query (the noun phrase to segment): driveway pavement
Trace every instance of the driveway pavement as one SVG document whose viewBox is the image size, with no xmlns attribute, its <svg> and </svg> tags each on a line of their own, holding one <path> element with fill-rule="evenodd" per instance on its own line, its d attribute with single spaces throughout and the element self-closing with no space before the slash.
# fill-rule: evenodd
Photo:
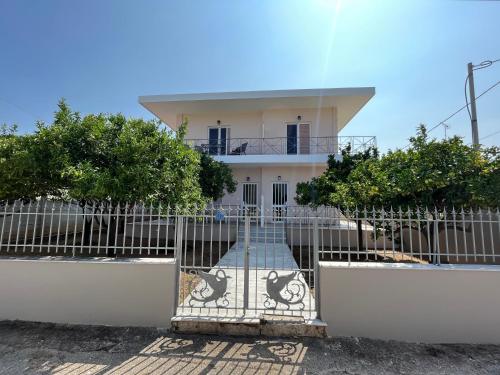
<svg viewBox="0 0 500 375">
<path fill-rule="evenodd" d="M 0 322 L 0 374 L 150 374 L 286 374 L 290 373 L 333 374 L 496 374 L 500 374 L 500 346 L 488 345 L 427 345 L 353 338 L 315 339 L 285 338 L 281 339 L 178 335 L 154 329 L 70 326 L 36 323 L 14 322 Z"/>
</svg>

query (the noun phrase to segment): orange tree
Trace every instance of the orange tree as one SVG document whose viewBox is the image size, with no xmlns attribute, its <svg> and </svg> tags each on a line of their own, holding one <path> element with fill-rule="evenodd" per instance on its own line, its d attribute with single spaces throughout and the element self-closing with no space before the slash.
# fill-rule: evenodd
<svg viewBox="0 0 500 375">
<path fill-rule="evenodd" d="M 420 126 L 415 137 L 410 138 L 410 145 L 409 149 L 391 151 L 379 158 L 374 151 L 354 155 L 346 154 L 341 162 L 330 163 L 327 170 L 322 176 L 298 185 L 296 201 L 300 204 L 319 205 L 317 204 L 333 205 L 348 209 L 368 207 L 382 208 L 389 210 L 394 207 L 410 208 L 418 214 L 434 215 L 434 208 L 440 211 L 446 208 L 461 206 L 473 207 L 498 207 L 500 203 L 500 153 L 498 148 L 481 148 L 477 149 L 465 144 L 461 138 L 455 137 L 445 140 L 429 139 L 425 126 Z M 421 234 L 434 237 L 434 226 L 427 229 L 424 224 L 421 228 Z M 430 212 L 421 210 L 427 207 L 431 208 Z M 360 230 L 357 231 L 361 241 Z"/>
<path fill-rule="evenodd" d="M 218 198 L 218 191 L 203 189 L 200 185 L 201 166 L 199 153 L 184 145 L 185 124 L 175 133 L 168 131 L 158 121 L 128 118 L 122 115 L 94 114 L 83 116 L 73 110 L 61 99 L 52 124 L 38 123 L 34 135 L 16 135 L 14 130 L 3 127 L 0 136 L 0 169 L 2 184 L 0 191 L 0 200 L 11 199 L 25 199 L 46 196 L 77 200 L 84 211 L 90 207 L 110 213 L 110 222 L 103 225 L 122 230 L 124 215 L 112 215 L 119 209 L 123 214 L 132 209 L 137 202 L 149 205 L 192 207 L 204 205 L 207 201 Z M 220 177 L 218 173 L 224 166 L 224 178 L 228 179 L 226 166 L 217 164 L 206 169 L 203 175 L 204 183 L 210 185 L 210 180 Z M 116 231 L 112 228 L 109 233 L 113 236 Z"/>
</svg>

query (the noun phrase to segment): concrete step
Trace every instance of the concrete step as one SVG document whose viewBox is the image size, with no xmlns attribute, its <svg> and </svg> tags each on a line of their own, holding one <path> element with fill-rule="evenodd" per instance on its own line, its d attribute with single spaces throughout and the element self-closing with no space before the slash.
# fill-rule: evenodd
<svg viewBox="0 0 500 375">
<path fill-rule="evenodd" d="M 270 314 L 264 314 L 259 318 L 234 318 L 214 317 L 178 316 L 173 317 L 171 321 L 172 331 L 179 333 L 203 334 L 250 336 L 297 337 L 327 337 L 327 324 L 319 319 L 306 320 L 302 317 Z"/>
<path fill-rule="evenodd" d="M 281 238 L 277 238 L 273 240 L 272 238 L 258 238 L 252 237 L 250 240 L 251 243 L 265 243 L 270 245 L 277 244 L 285 244 L 287 243 L 286 239 Z M 244 238 L 240 238 L 236 241 L 242 243 L 244 242 Z"/>
<path fill-rule="evenodd" d="M 282 243 L 286 242 L 286 237 L 280 236 L 273 237 L 267 236 L 268 237 L 260 236 L 250 236 L 250 242 L 264 242 L 264 241 L 268 243 Z M 241 242 L 245 240 L 244 236 L 240 236 L 236 239 Z"/>
<path fill-rule="evenodd" d="M 286 237 L 286 236 L 285 232 L 273 232 L 269 231 L 271 232 L 251 232 L 250 235 L 252 237 L 266 237 L 270 238 L 277 237 L 275 238 L 282 237 Z M 245 233 L 241 231 L 237 233 L 239 237 L 244 237 Z"/>
</svg>

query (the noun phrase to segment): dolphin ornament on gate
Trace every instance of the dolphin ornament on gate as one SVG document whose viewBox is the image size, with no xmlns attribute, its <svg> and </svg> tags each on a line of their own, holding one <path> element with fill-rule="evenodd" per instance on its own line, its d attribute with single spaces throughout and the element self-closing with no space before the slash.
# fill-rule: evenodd
<svg viewBox="0 0 500 375">
<path fill-rule="evenodd" d="M 261 279 L 266 280 L 266 294 L 262 294 L 267 298 L 264 302 L 264 307 L 269 308 L 276 309 L 279 303 L 286 305 L 289 310 L 291 305 L 302 305 L 302 310 L 305 306 L 303 300 L 305 296 L 306 288 L 305 283 L 299 280 L 300 272 L 294 272 L 284 275 L 278 275 L 277 271 L 272 270 L 267 276 Z M 271 299 L 275 302 L 275 306 L 271 306 Z"/>
<path fill-rule="evenodd" d="M 218 300 L 222 299 L 222 305 L 226 307 L 229 303 L 227 296 L 231 293 L 226 292 L 228 279 L 232 277 L 226 275 L 223 269 L 218 269 L 215 274 L 208 273 L 201 271 L 191 272 L 198 276 L 203 280 L 204 284 L 201 288 L 195 288 L 191 290 L 190 295 L 189 305 L 194 308 L 192 302 L 201 302 L 205 308 L 207 303 L 214 301 L 218 307 Z M 211 294 L 206 295 L 204 294 L 211 290 Z"/>
</svg>

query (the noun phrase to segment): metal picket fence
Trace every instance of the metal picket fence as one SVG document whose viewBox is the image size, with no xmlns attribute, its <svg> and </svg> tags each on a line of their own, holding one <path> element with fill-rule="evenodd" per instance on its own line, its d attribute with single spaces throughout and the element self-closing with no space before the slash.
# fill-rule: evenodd
<svg viewBox="0 0 500 375">
<path fill-rule="evenodd" d="M 51 201 L 42 199 L 34 201 L 18 201 L 4 204 L 0 214 L 0 254 L 7 255 L 86 256 L 174 256 L 174 237 L 175 215 L 172 209 L 159 206 L 147 206 L 140 204 L 122 204 L 112 205 L 108 203 L 83 205 L 73 201 Z"/>
<path fill-rule="evenodd" d="M 427 263 L 496 263 L 500 261 L 500 213 L 498 208 L 474 209 L 470 208 L 448 209 L 410 208 L 384 209 L 367 208 L 359 209 L 342 209 L 338 207 L 322 207 L 288 206 L 278 212 L 252 207 L 252 230 L 274 231 L 268 239 L 276 240 L 276 232 L 282 237 L 292 251 L 312 247 L 314 220 L 318 223 L 319 252 L 320 260 L 412 262 Z M 128 256 L 162 256 L 173 257 L 176 249 L 176 226 L 181 210 L 158 205 L 97 203 L 82 205 L 74 201 L 64 201 L 39 199 L 31 201 L 15 201 L 0 205 L 0 255 Z M 215 247 L 226 241 L 226 248 L 240 238 L 240 221 L 250 212 L 239 206 L 210 206 L 204 209 L 182 210 L 188 228 L 183 240 L 191 246 Z M 204 233 L 197 231 L 201 220 Z M 223 237 L 221 231 L 227 231 Z"/>
</svg>

